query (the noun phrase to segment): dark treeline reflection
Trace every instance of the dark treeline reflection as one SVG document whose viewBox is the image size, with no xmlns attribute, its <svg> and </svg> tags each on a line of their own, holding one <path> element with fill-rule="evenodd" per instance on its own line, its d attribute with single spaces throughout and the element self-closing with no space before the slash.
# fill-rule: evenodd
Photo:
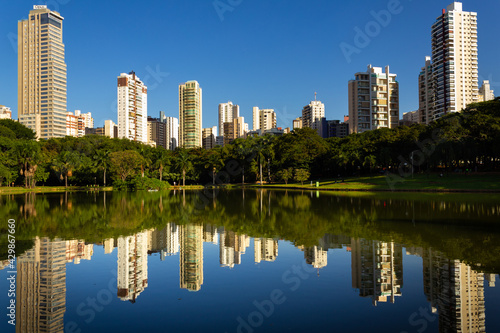
<svg viewBox="0 0 500 333">
<path fill-rule="evenodd" d="M 327 193 L 253 190 L 212 192 L 130 193 L 68 193 L 49 195 L 28 195 L 1 197 L 1 216 L 16 217 L 17 238 L 26 249 L 17 259 L 17 295 L 18 332 L 63 332 L 66 306 L 66 264 L 92 259 L 94 245 L 103 246 L 105 255 L 116 251 L 116 297 L 123 301 L 140 302 L 139 296 L 148 289 L 148 260 L 164 260 L 169 256 L 179 256 L 179 288 L 200 292 L 204 283 L 203 243 L 211 243 L 219 247 L 220 269 L 235 268 L 242 263 L 242 254 L 253 252 L 253 262 L 274 262 L 279 257 L 278 240 L 287 240 L 303 252 L 305 263 L 320 271 L 329 264 L 327 250 L 350 251 L 352 287 L 363 297 L 370 299 L 374 306 L 381 302 L 397 303 L 399 297 L 404 297 L 403 254 L 422 257 L 423 289 L 432 311 L 438 313 L 440 331 L 485 331 L 484 285 L 495 286 L 495 274 L 499 272 L 500 230 L 498 223 L 499 201 L 494 198 L 455 196 L 419 198 L 389 197 L 354 197 Z M 4 269 L 8 262 L 2 261 L 0 268 Z"/>
</svg>

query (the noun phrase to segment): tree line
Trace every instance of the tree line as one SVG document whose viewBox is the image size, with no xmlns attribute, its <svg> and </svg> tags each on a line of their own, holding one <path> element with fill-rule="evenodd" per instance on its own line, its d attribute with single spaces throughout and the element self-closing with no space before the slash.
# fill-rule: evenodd
<svg viewBox="0 0 500 333">
<path fill-rule="evenodd" d="M 124 139 L 112 139 L 107 137 L 92 135 L 79 138 L 72 137 L 54 138 L 44 141 L 36 141 L 34 132 L 17 122 L 5 119 L 0 121 L 0 183 L 4 186 L 16 185 L 31 188 L 42 185 L 113 186 L 118 189 L 137 190 L 151 188 L 163 189 L 173 184 L 191 184 L 210 185 L 237 183 L 304 181 L 386 173 L 390 172 L 404 175 L 413 167 L 413 172 L 443 172 L 463 170 L 488 171 L 498 170 L 500 154 L 500 97 L 492 101 L 472 104 L 461 112 L 449 114 L 426 126 L 417 124 L 389 129 L 385 128 L 339 138 L 322 139 L 314 130 L 307 128 L 297 129 L 283 136 L 255 136 L 244 139 L 238 139 L 223 147 L 218 146 L 210 150 L 181 148 L 171 151 Z"/>
</svg>

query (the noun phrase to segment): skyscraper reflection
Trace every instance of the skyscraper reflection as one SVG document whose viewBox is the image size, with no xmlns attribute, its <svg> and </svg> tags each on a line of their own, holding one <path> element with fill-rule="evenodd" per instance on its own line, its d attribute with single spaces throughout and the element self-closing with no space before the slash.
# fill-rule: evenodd
<svg viewBox="0 0 500 333">
<path fill-rule="evenodd" d="M 274 239 L 270 238 L 254 238 L 254 257 L 255 263 L 259 263 L 262 261 L 275 261 L 278 255 L 278 241 Z"/>
<path fill-rule="evenodd" d="M 47 238 L 35 238 L 34 247 L 23 254 L 17 261 L 17 298 L 16 309 L 17 315 L 16 332 L 28 333 L 33 332 L 64 332 L 64 315 L 66 308 L 66 242 L 58 240 L 52 241 Z"/>
<path fill-rule="evenodd" d="M 371 297 L 373 303 L 376 307 L 377 302 L 395 302 L 395 297 L 402 295 L 401 289 L 403 285 L 403 273 L 402 246 L 398 245 L 393 242 L 385 242 L 360 239 L 351 239 L 352 288 L 359 289 L 360 297 Z"/>
<path fill-rule="evenodd" d="M 240 235 L 232 231 L 225 231 L 224 228 L 220 234 L 220 248 L 219 246 L 220 254 L 220 265 L 223 267 L 227 267 L 231 268 L 241 263 L 241 255 L 245 253 L 246 249 L 249 245 L 250 241 L 249 237 L 245 235 Z"/>
<path fill-rule="evenodd" d="M 121 300 L 135 302 L 137 297 L 148 287 L 148 273 L 147 268 L 148 264 L 147 259 L 148 235 L 148 231 L 143 231 L 132 236 L 120 237 L 118 239 L 117 282 L 117 295 Z"/>
<path fill-rule="evenodd" d="M 438 311 L 439 317 L 439 332 L 485 332 L 485 310 L 484 287 L 484 273 L 479 273 L 466 264 L 459 261 L 447 259 L 442 253 L 427 248 L 423 253 L 424 292 L 434 312 Z"/>
<path fill-rule="evenodd" d="M 180 227 L 180 288 L 187 289 L 191 291 L 196 291 L 200 290 L 203 283 L 203 225 L 184 225 Z"/>
</svg>

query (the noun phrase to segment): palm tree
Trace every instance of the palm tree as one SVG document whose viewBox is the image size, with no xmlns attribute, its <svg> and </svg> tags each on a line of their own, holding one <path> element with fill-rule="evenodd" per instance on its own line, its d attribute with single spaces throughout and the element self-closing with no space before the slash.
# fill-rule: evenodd
<svg viewBox="0 0 500 333">
<path fill-rule="evenodd" d="M 222 157 L 220 146 L 218 146 L 210 151 L 207 163 L 206 162 L 205 168 L 210 168 L 212 172 L 213 185 L 215 185 L 215 175 L 218 170 L 222 169 L 224 165 L 224 161 Z"/>
<path fill-rule="evenodd" d="M 192 167 L 192 163 L 191 158 L 189 154 L 186 149 L 182 148 L 181 148 L 177 150 L 176 164 L 177 168 L 182 171 L 183 182 L 183 186 L 185 186 L 185 180 L 186 174 Z"/>
<path fill-rule="evenodd" d="M 104 188 L 106 185 L 106 173 L 107 169 L 109 166 L 110 150 L 106 149 L 97 149 L 93 157 L 93 167 L 97 169 L 102 169 L 103 171 L 103 180 Z"/>
<path fill-rule="evenodd" d="M 63 151 L 58 155 L 56 159 L 53 160 L 52 167 L 54 170 L 60 174 L 61 178 L 64 176 L 65 184 L 66 189 L 68 186 L 67 180 L 69 175 L 70 177 L 73 171 L 80 166 L 81 162 L 81 157 L 77 152 L 73 151 Z"/>
<path fill-rule="evenodd" d="M 247 156 L 251 153 L 251 149 L 248 145 L 249 141 L 245 140 L 239 140 L 234 142 L 235 146 L 235 151 L 238 158 L 241 161 L 242 165 L 242 185 L 244 185 L 245 181 L 245 163 Z"/>
<path fill-rule="evenodd" d="M 25 176 L 25 188 L 32 188 L 35 186 L 33 181 L 36 170 L 41 158 L 41 153 L 40 144 L 35 141 L 21 141 L 15 148 L 15 156 L 21 165 L 21 169 L 20 173 Z"/>
</svg>

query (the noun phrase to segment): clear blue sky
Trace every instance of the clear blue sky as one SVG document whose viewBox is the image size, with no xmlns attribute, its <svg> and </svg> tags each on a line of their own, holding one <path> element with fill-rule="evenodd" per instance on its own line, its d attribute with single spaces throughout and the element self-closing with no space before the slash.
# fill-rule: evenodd
<svg viewBox="0 0 500 333">
<path fill-rule="evenodd" d="M 450 1 L 436 0 L 400 0 L 388 23 L 373 32 L 368 45 L 361 45 L 348 62 L 340 49 L 341 42 L 355 46 L 355 27 L 365 30 L 367 25 L 373 27 L 374 18 L 370 13 L 386 9 L 397 0 L 360 0 L 343 2 L 328 0 L 187 0 L 181 1 L 73 0 L 23 1 L 0 0 L 2 15 L 0 23 L 0 104 L 9 106 L 17 118 L 17 50 L 11 45 L 17 38 L 17 21 L 26 17 L 34 4 L 47 4 L 49 9 L 58 10 L 65 19 L 63 35 L 68 69 L 68 111 L 79 109 L 83 112 L 92 112 L 96 126 L 102 126 L 105 119 L 116 119 L 116 79 L 119 73 L 133 71 L 148 84 L 148 114 L 157 117 L 161 109 L 169 116 L 178 117 L 178 84 L 190 80 L 198 80 L 203 90 L 203 128 L 217 125 L 218 104 L 230 100 L 240 105 L 241 114 L 252 127 L 252 106 L 277 110 L 278 126 L 289 127 L 293 119 L 301 115 L 302 107 L 314 99 L 314 91 L 325 105 L 327 119 L 341 119 L 348 111 L 347 84 L 357 71 L 365 71 L 368 64 L 380 67 L 390 65 L 391 72 L 398 74 L 401 113 L 418 109 L 417 77 L 426 55 L 430 55 L 430 27 Z M 467 0 L 462 2 L 465 10 L 478 12 L 479 64 L 479 78 L 489 80 L 500 95 L 499 1 L 477 1 Z M 219 4 L 219 13 L 213 4 Z"/>
</svg>

